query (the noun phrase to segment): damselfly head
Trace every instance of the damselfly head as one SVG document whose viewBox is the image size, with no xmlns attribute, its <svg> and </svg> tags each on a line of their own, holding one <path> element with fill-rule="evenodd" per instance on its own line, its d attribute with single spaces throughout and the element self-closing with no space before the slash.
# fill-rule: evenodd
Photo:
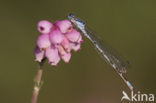
<svg viewBox="0 0 156 103">
<path fill-rule="evenodd" d="M 67 16 L 68 18 L 78 29 L 83 30 L 85 27 L 85 23 L 78 18 L 76 18 L 74 14 L 71 13 Z"/>
<path fill-rule="evenodd" d="M 70 20 L 76 16 L 72 13 L 69 13 L 71 14 L 67 14 L 69 15 L 67 16 L 69 20 Z"/>
</svg>

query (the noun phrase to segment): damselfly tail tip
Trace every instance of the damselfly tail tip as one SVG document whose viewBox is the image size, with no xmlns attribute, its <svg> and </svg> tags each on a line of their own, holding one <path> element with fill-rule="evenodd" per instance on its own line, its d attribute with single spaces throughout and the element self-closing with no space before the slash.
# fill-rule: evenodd
<svg viewBox="0 0 156 103">
<path fill-rule="evenodd" d="M 130 82 L 128 81 L 127 80 L 127 84 L 131 91 L 135 90 L 134 89 Z"/>
</svg>

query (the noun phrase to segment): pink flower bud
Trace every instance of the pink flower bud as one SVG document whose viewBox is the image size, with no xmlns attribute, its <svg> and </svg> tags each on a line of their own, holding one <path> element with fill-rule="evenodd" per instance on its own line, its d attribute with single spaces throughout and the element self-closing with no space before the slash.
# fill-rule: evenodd
<svg viewBox="0 0 156 103">
<path fill-rule="evenodd" d="M 62 41 L 61 44 L 65 50 L 66 52 L 70 52 L 70 44 L 67 38 L 64 36 Z"/>
<path fill-rule="evenodd" d="M 66 54 L 60 57 L 65 61 L 63 62 L 68 63 L 71 57 L 71 53 L 64 53 Z"/>
<path fill-rule="evenodd" d="M 77 41 L 78 42 L 74 42 L 77 43 L 81 44 L 83 42 L 81 34 L 79 38 Z"/>
<path fill-rule="evenodd" d="M 62 33 L 66 33 L 70 31 L 71 31 L 72 27 L 72 25 L 70 21 L 66 20 L 62 20 L 60 21 L 56 21 L 54 25 L 55 25 L 59 28 Z"/>
<path fill-rule="evenodd" d="M 54 66 L 55 66 L 59 63 L 60 59 L 58 52 L 58 50 L 54 47 L 50 46 L 50 47 L 46 49 L 45 55 L 48 59 L 49 63 Z"/>
<path fill-rule="evenodd" d="M 79 47 L 82 45 L 75 43 L 70 43 L 71 50 L 72 48 L 74 51 L 78 51 L 82 48 Z"/>
<path fill-rule="evenodd" d="M 58 51 L 61 56 L 65 55 L 66 53 L 64 49 L 61 45 L 58 45 L 57 47 Z"/>
<path fill-rule="evenodd" d="M 63 36 L 59 29 L 53 29 L 50 34 L 50 39 L 51 43 L 55 45 L 56 44 L 60 44 L 62 42 L 63 38 Z"/>
<path fill-rule="evenodd" d="M 44 51 L 40 51 L 39 47 L 37 45 L 34 50 L 35 61 L 41 62 L 44 57 Z"/>
<path fill-rule="evenodd" d="M 38 31 L 43 34 L 47 34 L 50 33 L 51 30 L 53 26 L 52 23 L 48 22 L 50 21 L 45 20 L 41 20 L 38 24 L 37 27 Z"/>
<path fill-rule="evenodd" d="M 41 50 L 44 49 L 48 48 L 51 44 L 49 39 L 49 35 L 47 34 L 41 34 L 37 39 L 37 45 Z"/>
<path fill-rule="evenodd" d="M 79 40 L 79 43 L 82 39 L 81 34 L 77 31 L 74 29 L 72 29 L 72 31 L 65 34 L 65 35 L 69 41 L 74 42 L 78 42 Z"/>
</svg>

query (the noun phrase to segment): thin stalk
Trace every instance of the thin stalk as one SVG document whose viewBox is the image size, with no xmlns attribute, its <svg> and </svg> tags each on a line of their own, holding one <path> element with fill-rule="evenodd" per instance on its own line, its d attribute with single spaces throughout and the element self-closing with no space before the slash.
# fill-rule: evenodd
<svg viewBox="0 0 156 103">
<path fill-rule="evenodd" d="M 35 82 L 33 93 L 32 98 L 32 103 L 37 103 L 38 96 L 42 83 L 42 81 L 41 80 L 43 71 L 42 66 L 44 64 L 40 63 L 37 71 L 37 74 L 34 80 Z"/>
</svg>

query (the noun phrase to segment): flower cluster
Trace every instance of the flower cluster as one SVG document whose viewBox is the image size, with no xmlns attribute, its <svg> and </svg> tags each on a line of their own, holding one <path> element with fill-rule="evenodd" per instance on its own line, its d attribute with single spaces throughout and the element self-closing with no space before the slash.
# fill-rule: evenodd
<svg viewBox="0 0 156 103">
<path fill-rule="evenodd" d="M 39 62 L 40 62 L 44 59 L 42 58 L 47 58 L 50 65 L 56 66 L 59 62 L 61 59 L 66 63 L 68 63 L 71 57 L 71 50 L 77 51 L 80 50 L 80 46 L 83 40 L 81 35 L 78 31 L 74 29 L 70 21 L 66 20 L 64 20 L 56 21 L 56 22 L 52 24 L 52 23 L 46 20 L 42 20 L 41 22 L 40 20 L 37 26 L 38 31 L 41 33 L 37 39 L 37 41 L 36 46 L 34 50 L 35 60 Z"/>
</svg>

